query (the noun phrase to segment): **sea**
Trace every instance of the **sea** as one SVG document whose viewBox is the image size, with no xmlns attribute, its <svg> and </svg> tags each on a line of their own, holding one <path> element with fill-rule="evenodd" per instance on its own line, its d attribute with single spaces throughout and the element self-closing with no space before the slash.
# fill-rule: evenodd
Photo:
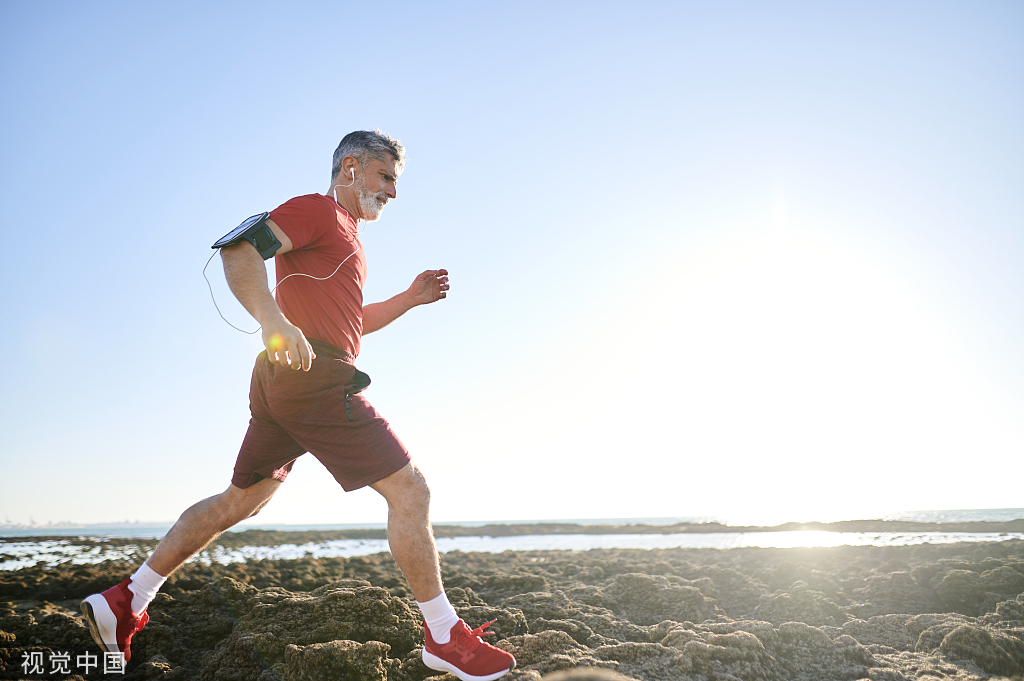
<svg viewBox="0 0 1024 681">
<path fill-rule="evenodd" d="M 888 546 L 1024 539 L 1024 532 L 832 532 L 807 530 L 801 531 L 641 534 L 539 534 L 502 537 L 474 536 L 436 539 L 439 552 L 487 552 L 552 550 L 703 548 L 724 549 L 750 547 L 785 548 L 855 546 Z M 158 539 L 172 527 L 170 523 L 119 523 L 100 525 L 0 525 L 0 570 L 13 570 L 42 563 L 46 565 L 96 563 L 106 560 L 138 560 L 140 548 L 130 545 L 104 546 L 104 538 Z M 263 559 L 282 559 L 312 557 L 351 557 L 389 551 L 386 539 L 355 539 L 272 546 L 250 546 L 227 550 L 217 545 L 191 559 L 195 561 L 226 563 Z M 954 523 L 983 521 L 1002 522 L 1024 519 L 1024 508 L 923 510 L 886 514 L 879 519 L 937 523 Z M 434 523 L 470 527 L 499 524 L 518 525 L 566 524 L 589 525 L 663 525 L 723 522 L 715 517 L 687 517 L 520 520 Z M 292 531 L 316 531 L 383 528 L 384 524 L 317 524 L 305 525 L 261 524 L 257 522 L 237 526 L 233 531 L 253 529 Z"/>
</svg>

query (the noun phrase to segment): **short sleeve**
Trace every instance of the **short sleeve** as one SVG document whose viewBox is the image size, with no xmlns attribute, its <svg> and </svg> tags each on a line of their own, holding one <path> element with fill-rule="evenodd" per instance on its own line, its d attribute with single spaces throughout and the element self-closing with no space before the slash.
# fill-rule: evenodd
<svg viewBox="0 0 1024 681">
<path fill-rule="evenodd" d="M 327 202 L 323 201 L 324 196 L 313 194 L 293 198 L 272 211 L 270 217 L 285 233 L 291 241 L 293 250 L 300 250 L 313 244 L 329 230 L 336 222 L 335 212 Z"/>
</svg>

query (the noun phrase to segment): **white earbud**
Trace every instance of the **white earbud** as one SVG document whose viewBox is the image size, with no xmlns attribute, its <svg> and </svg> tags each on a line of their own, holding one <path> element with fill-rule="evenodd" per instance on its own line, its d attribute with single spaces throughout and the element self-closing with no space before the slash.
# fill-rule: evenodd
<svg viewBox="0 0 1024 681">
<path fill-rule="evenodd" d="M 337 196 L 336 192 L 338 188 L 345 188 L 353 186 L 355 179 L 355 172 L 354 167 L 350 169 L 350 173 L 352 180 L 348 185 L 336 185 L 334 190 L 336 199 L 337 201 Z"/>
</svg>

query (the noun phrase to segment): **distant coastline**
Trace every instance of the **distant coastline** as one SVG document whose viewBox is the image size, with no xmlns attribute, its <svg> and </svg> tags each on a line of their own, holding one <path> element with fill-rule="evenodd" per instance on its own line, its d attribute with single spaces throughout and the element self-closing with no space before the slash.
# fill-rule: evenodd
<svg viewBox="0 0 1024 681">
<path fill-rule="evenodd" d="M 435 524 L 433 528 L 436 538 L 479 537 L 507 537 L 539 535 L 601 535 L 774 533 L 802 531 L 852 533 L 1024 533 L 1024 517 L 1008 521 L 926 522 L 887 520 L 857 520 L 826 523 L 822 522 L 788 523 L 772 526 L 733 526 L 715 522 L 662 524 L 631 523 L 627 524 L 533 523 L 496 523 L 476 525 Z M 344 529 L 302 530 L 244 529 L 224 533 L 215 543 L 225 547 L 248 546 L 271 546 L 296 543 L 316 543 L 345 540 L 386 539 L 385 527 L 353 527 Z M 28 528 L 38 530 L 41 534 L 3 534 L 4 527 L 0 527 L 0 542 L 34 542 L 62 540 L 72 536 L 112 536 L 108 534 L 91 535 L 87 528 L 70 528 L 58 534 L 49 534 L 46 527 Z M 113 543 L 124 541 L 134 542 L 138 537 L 115 537 Z"/>
<path fill-rule="evenodd" d="M 905 521 L 866 520 L 829 523 L 788 523 L 769 527 L 747 526 L 731 526 L 714 523 L 659 525 L 636 524 L 618 525 L 585 525 L 570 523 L 493 524 L 474 527 L 454 525 L 433 525 L 436 538 L 477 537 L 506 537 L 540 535 L 683 534 L 789 532 L 797 531 L 917 533 L 1024 533 L 1024 518 L 1015 520 L 1000 522 L 983 521 L 952 523 L 928 523 Z M 226 547 L 243 546 L 272 546 L 288 543 L 314 543 L 343 540 L 370 539 L 386 539 L 386 530 L 382 528 L 315 531 L 311 530 L 293 532 L 289 531 L 249 529 L 222 535 L 216 542 Z"/>
<path fill-rule="evenodd" d="M 548 534 L 637 534 L 774 532 L 808 530 L 838 532 L 863 531 L 910 532 L 1019 531 L 1017 521 L 1024 520 L 1024 508 L 917 510 L 886 513 L 873 519 L 841 518 L 817 518 L 811 521 L 773 523 L 787 519 L 711 516 L 572 518 L 548 519 L 454 520 L 434 521 L 436 536 L 506 536 Z M 0 524 L 0 537 L 53 537 L 90 536 L 160 538 L 169 530 L 174 522 L 130 521 L 99 523 L 77 523 L 69 520 L 43 523 L 13 523 L 7 520 Z M 264 522 L 257 519 L 235 526 L 229 532 L 275 531 L 285 533 L 338 531 L 354 537 L 383 536 L 378 534 L 360 535 L 354 530 L 384 530 L 386 523 L 329 523 L 303 524 Z"/>
</svg>

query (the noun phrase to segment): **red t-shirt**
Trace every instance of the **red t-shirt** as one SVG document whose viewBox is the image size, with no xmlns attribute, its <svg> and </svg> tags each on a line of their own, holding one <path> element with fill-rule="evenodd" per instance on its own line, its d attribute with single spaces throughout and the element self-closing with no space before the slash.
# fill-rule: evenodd
<svg viewBox="0 0 1024 681">
<path fill-rule="evenodd" d="M 278 286 L 275 296 L 282 313 L 308 337 L 326 342 L 344 350 L 354 357 L 358 356 L 362 331 L 362 288 L 366 278 L 366 261 L 357 236 L 357 221 L 332 198 L 317 193 L 291 199 L 271 212 L 270 217 L 287 235 L 293 244 L 293 250 L 277 256 L 275 262 Z M 283 280 L 295 272 L 328 279 L 322 281 L 304 276 L 293 276 Z M 347 256 L 347 261 L 334 273 Z"/>
</svg>

